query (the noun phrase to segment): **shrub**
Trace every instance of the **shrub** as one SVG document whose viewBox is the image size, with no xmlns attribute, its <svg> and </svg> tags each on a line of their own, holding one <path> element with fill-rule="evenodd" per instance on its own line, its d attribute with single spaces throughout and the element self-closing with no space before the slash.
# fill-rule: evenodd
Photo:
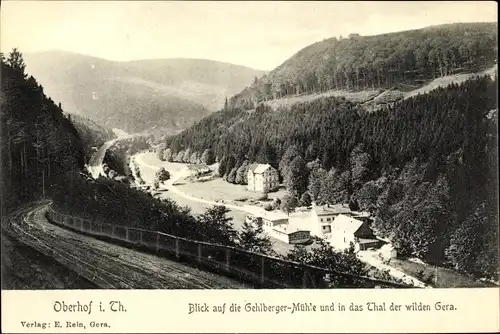
<svg viewBox="0 0 500 334">
<path fill-rule="evenodd" d="M 268 194 L 266 194 L 268 193 L 264 194 L 257 199 L 260 201 L 265 201 L 269 200 Z"/>
<path fill-rule="evenodd" d="M 159 182 L 163 182 L 169 180 L 170 178 L 170 173 L 162 167 L 156 174 L 156 178 Z"/>
</svg>

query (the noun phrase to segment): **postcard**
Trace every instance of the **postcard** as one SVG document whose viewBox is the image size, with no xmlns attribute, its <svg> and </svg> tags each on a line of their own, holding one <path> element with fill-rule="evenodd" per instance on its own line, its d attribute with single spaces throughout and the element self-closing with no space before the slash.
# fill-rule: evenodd
<svg viewBox="0 0 500 334">
<path fill-rule="evenodd" d="M 284 333 L 499 332 L 500 326 L 498 183 L 498 27 L 496 2 L 273 1 L 9 1 L 1 3 L 1 204 L 2 332 L 13 333 Z"/>
</svg>

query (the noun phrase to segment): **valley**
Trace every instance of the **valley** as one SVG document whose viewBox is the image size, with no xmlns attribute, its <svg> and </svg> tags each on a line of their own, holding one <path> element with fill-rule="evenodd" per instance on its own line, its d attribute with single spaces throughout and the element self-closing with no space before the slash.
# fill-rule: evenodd
<svg viewBox="0 0 500 334">
<path fill-rule="evenodd" d="M 260 211 L 259 207 L 245 205 L 233 201 L 224 196 L 229 192 L 233 195 L 232 191 L 235 186 L 224 186 L 225 192 L 218 192 L 217 189 L 212 188 L 212 184 L 216 183 L 224 185 L 221 180 L 217 178 L 211 181 L 203 182 L 204 189 L 200 189 L 197 182 L 193 182 L 187 179 L 191 176 L 185 169 L 190 164 L 161 162 L 153 153 L 142 153 L 134 157 L 135 162 L 140 169 L 143 180 L 151 187 L 156 177 L 156 173 L 162 166 L 171 173 L 171 179 L 160 186 L 159 192 L 151 191 L 156 193 L 155 197 L 162 198 L 169 198 L 175 201 L 178 205 L 190 207 L 191 212 L 195 215 L 201 215 L 210 207 L 214 205 L 223 205 L 230 210 L 227 216 L 232 218 L 232 224 L 237 231 L 241 231 L 247 214 Z M 274 238 L 273 243 L 273 249 L 280 254 L 284 255 L 294 247 Z M 210 166 L 213 171 L 217 166 Z M 196 188 L 196 192 L 188 190 Z M 186 189 L 188 185 L 194 187 Z M 258 197 L 254 193 L 253 197 Z"/>
<path fill-rule="evenodd" d="M 66 112 L 89 118 L 108 129 L 119 128 L 130 133 L 154 130 L 155 133 L 179 132 L 222 106 L 225 98 L 237 92 L 256 76 L 260 76 L 265 72 L 241 66 L 201 59 L 165 59 L 119 62 L 63 51 L 50 51 L 38 53 L 29 53 L 25 54 L 28 73 L 36 77 L 53 100 L 60 102 Z"/>
<path fill-rule="evenodd" d="M 287 287 L 308 286 L 305 277 L 312 272 L 319 274 L 313 281 L 323 287 L 476 287 L 498 285 L 498 194 L 492 185 L 498 184 L 498 132 L 496 23 L 461 23 L 369 36 L 334 37 L 306 46 L 269 72 L 207 59 L 181 58 L 115 61 L 63 51 L 22 54 L 16 49 L 2 59 L 2 214 L 3 242 L 16 260 L 34 250 L 29 263 L 41 262 L 32 276 L 22 267 L 17 276 L 12 262 L 6 261 L 12 288 L 33 280 L 33 287 L 45 288 L 56 275 L 69 277 L 54 281 L 54 287 L 177 289 L 249 288 L 244 281 L 202 270 L 192 263 L 195 256 L 202 263 L 202 248 L 207 252 L 205 261 L 232 273 L 244 263 L 256 284 L 268 283 L 285 272 Z M 181 250 L 187 257 L 186 263 L 135 249 L 145 243 L 158 253 L 161 246 L 179 258 Z M 50 211 L 79 222 L 80 230 L 46 214 Z M 231 267 L 231 254 L 239 254 L 246 260 Z M 156 234 L 155 246 L 142 236 Z M 46 276 L 40 273 L 52 265 Z M 115 242 L 124 239 L 126 247 Z"/>
</svg>

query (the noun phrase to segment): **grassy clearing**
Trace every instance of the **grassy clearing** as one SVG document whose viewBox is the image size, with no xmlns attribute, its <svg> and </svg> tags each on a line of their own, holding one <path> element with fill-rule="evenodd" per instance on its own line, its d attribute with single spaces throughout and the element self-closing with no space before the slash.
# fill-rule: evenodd
<svg viewBox="0 0 500 334">
<path fill-rule="evenodd" d="M 418 89 L 413 90 L 405 94 L 404 98 L 408 98 L 419 94 L 423 94 L 436 89 L 440 87 L 445 87 L 453 83 L 459 84 L 474 77 L 479 76 L 488 75 L 493 76 L 497 70 L 497 64 L 492 67 L 477 73 L 464 73 L 452 75 L 447 76 L 435 79 Z"/>
<path fill-rule="evenodd" d="M 287 107 L 297 103 L 301 103 L 311 101 L 319 98 L 326 97 L 335 96 L 339 97 L 341 96 L 346 98 L 346 99 L 356 103 L 362 103 L 367 101 L 373 98 L 381 93 L 383 91 L 380 89 L 370 89 L 361 91 L 357 92 L 353 92 L 340 90 L 332 90 L 322 93 L 317 93 L 308 95 L 304 95 L 288 97 L 280 99 L 270 100 L 265 103 L 276 110 L 277 108 L 282 107 Z"/>
<path fill-rule="evenodd" d="M 332 90 L 322 93 L 316 93 L 307 95 L 293 96 L 264 102 L 275 110 L 281 107 L 288 107 L 294 104 L 311 101 L 322 97 L 341 96 L 355 103 L 368 103 L 366 106 L 370 111 L 376 109 L 378 105 L 383 104 L 390 103 L 404 98 L 405 99 L 418 94 L 423 94 L 438 88 L 447 86 L 452 83 L 459 84 L 478 75 L 488 75 L 493 76 L 497 69 L 497 65 L 482 71 L 479 70 L 475 73 L 466 73 L 450 75 L 432 80 L 424 84 L 417 84 L 399 83 L 392 90 L 374 89 L 368 89 L 356 92 L 339 90 Z"/>
<path fill-rule="evenodd" d="M 262 207 L 269 203 L 271 203 L 273 199 L 283 197 L 286 192 L 282 189 L 275 192 L 268 193 L 268 200 L 260 200 L 264 194 L 247 190 L 246 185 L 237 185 L 229 183 L 220 178 L 216 178 L 214 179 L 198 181 L 182 179 L 178 181 L 176 185 L 178 189 L 191 196 L 212 201 L 219 201 L 223 200 L 225 203 L 238 204 L 245 204 L 254 205 Z"/>
<path fill-rule="evenodd" d="M 391 259 L 389 262 L 390 265 L 402 271 L 406 274 L 417 278 L 437 288 L 448 288 L 471 287 L 484 287 L 489 286 L 485 283 L 476 281 L 464 275 L 458 273 L 450 269 L 441 267 L 435 267 L 431 265 L 418 263 L 402 259 Z M 436 276 L 437 280 L 435 281 Z"/>
</svg>

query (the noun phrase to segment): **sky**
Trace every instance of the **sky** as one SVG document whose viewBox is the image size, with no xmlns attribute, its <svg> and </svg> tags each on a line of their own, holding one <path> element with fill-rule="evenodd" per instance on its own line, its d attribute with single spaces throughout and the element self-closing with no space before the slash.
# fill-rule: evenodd
<svg viewBox="0 0 500 334">
<path fill-rule="evenodd" d="M 337 2 L 315 1 L 238 2 L 134 1 L 33 1 L 6 0 L 1 3 L 1 27 L 0 48 L 4 53 L 17 46 L 22 52 L 34 52 L 50 50 L 64 50 L 118 61 L 159 58 L 202 58 L 232 63 L 263 70 L 272 70 L 305 46 L 327 38 L 345 36 L 354 33 L 369 35 L 420 28 L 432 25 L 459 22 L 497 22 L 497 2 L 476 1 L 430 2 L 361 2 L 353 1 Z"/>
</svg>

